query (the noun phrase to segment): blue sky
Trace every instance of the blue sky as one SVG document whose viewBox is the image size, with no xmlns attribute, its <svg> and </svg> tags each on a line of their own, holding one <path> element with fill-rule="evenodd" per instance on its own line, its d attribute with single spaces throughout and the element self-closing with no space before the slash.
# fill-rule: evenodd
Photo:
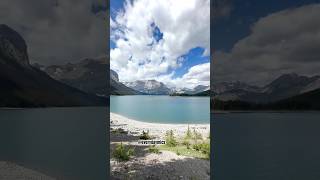
<svg viewBox="0 0 320 180">
<path fill-rule="evenodd" d="M 184 65 L 175 70 L 175 76 L 173 77 L 180 77 L 188 71 L 188 69 L 198 64 L 208 63 L 209 61 L 209 56 L 203 56 L 204 50 L 205 49 L 200 47 L 196 47 L 192 49 L 189 52 L 181 57 L 185 58 L 184 59 L 183 64 Z"/>
<path fill-rule="evenodd" d="M 133 81 L 143 79 L 154 79 L 162 82 L 169 86 L 180 88 L 186 87 L 191 89 L 197 85 L 209 85 L 210 79 L 210 71 L 209 67 L 210 59 L 209 51 L 210 47 L 210 13 L 209 0 L 191 0 L 187 2 L 176 0 L 164 0 L 160 2 L 155 0 L 142 0 L 128 1 L 129 5 L 125 6 L 126 1 L 118 0 L 110 0 L 111 28 L 111 37 L 110 44 L 111 50 L 110 54 L 111 62 L 111 68 L 115 70 L 119 75 L 121 81 Z M 192 18 L 189 18 L 190 14 L 194 14 Z"/>
<path fill-rule="evenodd" d="M 110 16 L 112 19 L 116 19 L 115 18 L 117 14 L 117 12 L 120 12 L 118 11 L 123 10 L 123 6 L 125 1 L 123 0 L 110 0 Z M 114 42 L 110 39 L 110 48 L 115 48 L 116 46 Z"/>
</svg>

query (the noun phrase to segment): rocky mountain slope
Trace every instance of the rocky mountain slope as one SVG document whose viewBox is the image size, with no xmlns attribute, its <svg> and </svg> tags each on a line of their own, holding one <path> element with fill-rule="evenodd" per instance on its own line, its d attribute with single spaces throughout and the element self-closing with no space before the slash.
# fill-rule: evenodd
<svg viewBox="0 0 320 180">
<path fill-rule="evenodd" d="M 138 80 L 133 82 L 129 82 L 123 83 L 127 86 L 135 90 L 146 94 L 155 95 L 166 95 L 170 94 L 171 90 L 171 89 L 167 87 L 164 83 L 156 81 L 157 80 Z"/>
<path fill-rule="evenodd" d="M 0 82 L 1 86 L 0 91 L 0 107 L 36 107 L 59 106 L 87 106 L 106 105 L 106 99 L 95 96 L 81 91 L 75 88 L 66 85 L 53 79 L 41 70 L 30 65 L 28 55 L 26 42 L 18 33 L 6 25 L 1 24 L 0 27 Z"/>
<path fill-rule="evenodd" d="M 108 66 L 106 56 L 101 58 L 92 59 L 88 58 L 83 60 L 78 63 L 70 63 L 63 65 L 53 65 L 46 67 L 39 67 L 44 71 L 53 78 L 75 88 L 79 89 L 88 93 L 105 96 L 108 96 L 107 85 L 106 78 L 107 80 L 107 74 Z"/>
<path fill-rule="evenodd" d="M 110 69 L 110 94 L 115 95 L 135 95 L 144 94 L 140 92 L 126 86 L 123 83 L 119 82 L 118 74 L 114 71 Z"/>
<path fill-rule="evenodd" d="M 254 87 L 248 88 L 248 85 L 236 86 L 236 85 L 224 87 L 220 84 L 220 89 L 215 89 L 215 94 L 213 102 L 211 107 L 216 110 L 320 110 L 320 76 L 313 76 L 311 77 L 303 76 L 292 73 L 293 74 L 285 74 L 277 78 L 273 81 L 265 86 L 261 87 Z"/>
<path fill-rule="evenodd" d="M 277 78 L 270 83 L 262 87 L 252 86 L 244 83 L 238 82 L 232 82 L 226 83 L 228 82 L 218 83 L 213 85 L 213 91 L 215 95 L 215 98 L 224 101 L 242 101 L 258 103 L 269 103 L 274 102 L 294 96 L 310 91 L 320 88 L 320 76 L 306 77 L 308 76 L 301 76 L 293 73 L 291 74 L 285 74 Z"/>
<path fill-rule="evenodd" d="M 209 86 L 199 85 L 193 88 L 194 89 L 185 88 L 174 90 L 174 92 L 172 93 L 177 94 L 184 94 L 193 95 L 204 92 L 209 90 L 210 88 Z"/>
</svg>

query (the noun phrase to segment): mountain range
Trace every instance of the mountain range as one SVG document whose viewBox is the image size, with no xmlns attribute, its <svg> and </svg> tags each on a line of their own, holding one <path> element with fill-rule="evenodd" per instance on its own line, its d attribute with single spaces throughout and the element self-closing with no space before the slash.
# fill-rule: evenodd
<svg viewBox="0 0 320 180">
<path fill-rule="evenodd" d="M 126 86 L 131 88 L 137 91 L 141 92 L 145 94 L 154 95 L 168 95 L 173 91 L 164 84 L 155 80 L 136 80 L 138 81 L 130 82 L 126 82 L 124 83 Z"/>
<path fill-rule="evenodd" d="M 142 95 L 143 93 L 130 88 L 124 85 L 123 83 L 119 82 L 119 78 L 117 73 L 114 71 L 110 69 L 110 94 L 113 95 Z"/>
<path fill-rule="evenodd" d="M 173 90 L 176 95 L 195 95 L 199 93 L 202 93 L 209 90 L 210 88 L 209 86 L 199 85 L 197 86 L 192 89 L 188 88 L 184 88 L 175 90 Z"/>
<path fill-rule="evenodd" d="M 33 65 L 39 68 L 53 78 L 66 84 L 88 93 L 97 95 L 102 96 L 108 96 L 107 86 L 106 79 L 107 74 L 106 72 L 108 68 L 107 60 L 106 56 L 101 58 L 87 58 L 77 63 L 69 63 L 62 65 L 53 65 L 45 67 L 37 64 Z"/>
<path fill-rule="evenodd" d="M 102 106 L 106 104 L 106 98 L 102 98 L 92 94 L 87 93 L 53 79 L 44 72 L 37 68 L 30 65 L 26 42 L 20 34 L 8 26 L 1 23 L 0 28 L 0 82 L 1 86 L 0 93 L 0 107 L 36 107 L 59 106 Z"/>
<path fill-rule="evenodd" d="M 138 80 L 131 82 L 119 82 L 119 78 L 117 73 L 111 69 L 110 70 L 110 82 L 111 94 L 118 95 L 169 95 L 176 94 L 183 95 L 181 94 L 194 95 L 203 92 L 209 89 L 209 86 L 203 86 L 201 85 L 197 86 L 193 89 L 188 89 L 184 88 L 179 90 L 167 87 L 164 83 L 154 80 Z M 204 95 L 203 93 L 202 96 Z"/>
<path fill-rule="evenodd" d="M 304 76 L 293 73 L 282 75 L 274 80 L 270 83 L 266 85 L 261 87 L 248 85 L 248 84 L 240 82 L 226 82 L 218 83 L 213 85 L 213 89 L 215 109 L 287 109 L 291 109 L 295 106 L 301 106 L 300 109 L 304 106 L 307 110 L 308 107 L 317 107 L 314 105 L 318 103 L 317 93 L 320 93 L 320 76 L 311 76 L 313 77 Z"/>
<path fill-rule="evenodd" d="M 46 66 L 35 64 L 33 66 L 38 68 L 46 73 L 56 80 L 83 91 L 95 95 L 108 97 L 109 93 L 112 95 L 138 95 L 142 93 L 130 88 L 119 82 L 118 74 L 114 71 L 110 69 L 110 73 L 111 74 L 107 73 L 109 66 L 108 62 L 108 57 L 103 57 L 99 58 L 87 58 L 77 63 L 69 63 L 62 65 L 54 65 Z M 110 79 L 110 92 L 108 90 L 106 79 Z"/>
<path fill-rule="evenodd" d="M 107 60 L 107 56 L 102 58 L 88 58 L 81 61 L 77 63 L 69 63 L 62 65 L 55 65 L 45 66 L 38 64 L 34 64 L 32 65 L 42 71 L 46 72 L 52 78 L 72 87 L 74 87 L 78 89 L 88 93 L 93 94 L 100 96 L 108 96 L 106 78 L 110 80 L 110 94 L 113 95 L 168 95 L 174 93 L 180 94 L 195 95 L 198 93 L 208 90 L 210 86 L 204 86 L 200 85 L 192 89 L 182 88 L 184 89 L 174 89 L 167 87 L 164 83 L 153 80 L 139 80 L 132 82 L 120 82 L 118 74 L 114 70 L 110 69 L 110 75 L 107 71 L 108 67 Z"/>
</svg>

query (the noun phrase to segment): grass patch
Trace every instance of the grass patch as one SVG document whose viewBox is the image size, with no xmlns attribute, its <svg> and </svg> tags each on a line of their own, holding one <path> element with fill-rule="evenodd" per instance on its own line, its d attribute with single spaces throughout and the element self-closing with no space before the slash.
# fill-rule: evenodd
<svg viewBox="0 0 320 180">
<path fill-rule="evenodd" d="M 197 132 L 194 128 L 192 132 L 189 126 L 184 136 L 177 139 L 176 139 L 172 130 L 166 132 L 166 144 L 164 145 L 159 146 L 159 150 L 164 150 L 174 152 L 178 155 L 180 155 L 198 158 L 205 159 L 209 159 L 210 157 L 210 139 L 206 138 L 205 139 L 203 138 L 201 133 Z M 210 136 L 210 132 L 208 135 Z"/>
<path fill-rule="evenodd" d="M 178 145 L 174 147 L 170 147 L 166 145 L 161 145 L 160 147 L 159 145 L 159 150 L 164 150 L 173 152 L 177 154 L 177 155 L 181 155 L 190 157 L 194 157 L 204 159 L 208 159 L 208 158 L 205 154 L 200 151 L 196 151 L 196 150 L 190 148 L 189 150 L 186 146 L 182 145 Z"/>
<path fill-rule="evenodd" d="M 114 152 L 113 153 L 113 157 L 119 161 L 128 161 L 130 158 L 134 153 L 134 149 L 129 147 L 127 147 L 121 143 L 119 144 L 117 144 Z"/>
</svg>

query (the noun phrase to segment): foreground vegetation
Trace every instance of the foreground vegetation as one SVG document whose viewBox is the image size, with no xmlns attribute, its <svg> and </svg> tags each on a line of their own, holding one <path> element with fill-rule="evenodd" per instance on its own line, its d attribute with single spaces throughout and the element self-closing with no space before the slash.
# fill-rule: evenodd
<svg viewBox="0 0 320 180">
<path fill-rule="evenodd" d="M 147 148 L 148 152 L 151 153 L 160 154 L 162 150 L 174 152 L 178 155 L 186 156 L 204 159 L 210 159 L 210 132 L 205 138 L 198 132 L 195 129 L 191 130 L 188 125 L 188 128 L 184 136 L 177 138 L 172 130 L 166 132 L 165 139 L 167 144 L 163 145 L 152 145 Z M 114 152 L 112 153 L 112 157 L 119 161 L 128 161 L 134 154 L 134 148 L 132 148 L 127 145 L 121 143 L 116 145 Z M 143 131 L 139 138 L 139 139 L 144 140 L 152 139 L 148 131 Z M 119 128 L 120 129 L 115 129 L 110 132 L 116 134 L 127 134 L 127 132 Z"/>
<path fill-rule="evenodd" d="M 210 157 L 210 134 L 207 138 L 203 138 L 202 135 L 195 130 L 192 132 L 189 126 L 184 137 L 180 139 L 176 139 L 172 130 L 168 131 L 166 134 L 166 144 L 164 145 L 159 146 L 160 151 L 161 150 L 165 150 L 174 152 L 178 155 L 188 156 L 193 157 L 205 159 L 209 159 Z"/>
<path fill-rule="evenodd" d="M 113 157 L 118 161 L 120 162 L 121 161 L 128 161 L 130 158 L 134 153 L 134 149 L 126 146 L 121 143 L 119 144 L 117 144 L 115 149 L 113 153 Z"/>
</svg>

